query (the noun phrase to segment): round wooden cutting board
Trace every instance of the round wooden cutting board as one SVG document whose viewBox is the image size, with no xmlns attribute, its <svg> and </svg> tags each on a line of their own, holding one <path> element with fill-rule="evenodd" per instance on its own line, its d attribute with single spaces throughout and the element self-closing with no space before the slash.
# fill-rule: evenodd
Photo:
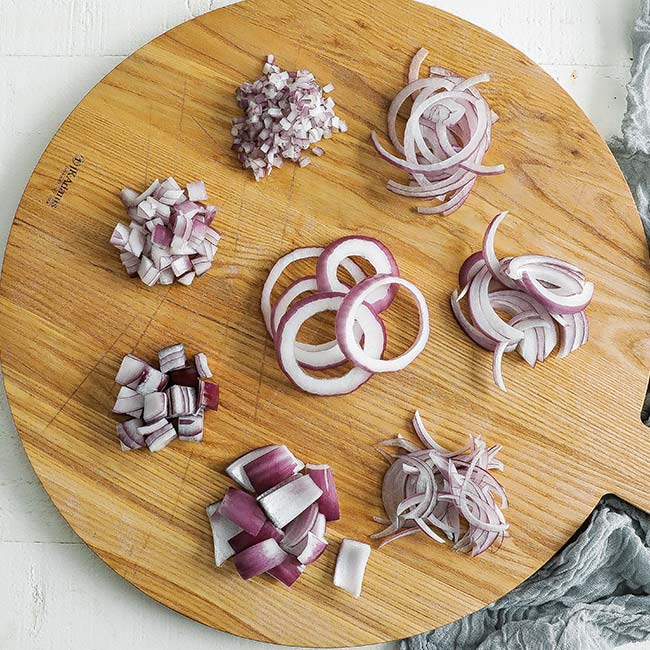
<svg viewBox="0 0 650 650">
<path fill-rule="evenodd" d="M 168 32 L 128 58 L 89 93 L 59 130 L 33 173 L 12 228 L 3 269 L 0 310 L 3 371 L 13 415 L 30 460 L 54 503 L 81 538 L 119 574 L 159 601 L 209 626 L 254 639 L 301 646 L 345 646 L 400 638 L 451 622 L 504 595 L 548 560 L 587 517 L 603 493 L 614 492 L 645 509 L 650 508 L 648 433 L 639 416 L 650 367 L 648 262 L 641 225 L 627 186 L 605 145 L 582 112 L 548 75 L 514 48 L 460 19 L 410 1 L 249 0 L 205 15 Z M 377 376 L 352 395 L 322 399 L 297 392 L 279 370 L 259 313 L 260 286 L 276 257 L 297 246 L 325 244 L 338 237 L 357 233 L 379 238 L 394 252 L 403 274 L 422 288 L 431 312 L 432 334 L 425 352 L 403 372 Z M 365 539 L 378 528 L 370 518 L 381 514 L 380 483 L 386 464 L 373 448 L 378 440 L 400 433 L 413 439 L 410 419 L 416 407 L 442 444 L 458 447 L 470 432 L 481 433 L 489 444 L 502 444 L 512 537 L 498 550 L 473 559 L 414 535 L 372 552 L 360 600 L 332 586 L 331 576 L 341 538 Z M 500 255 L 542 252 L 578 263 L 597 287 L 590 309 L 591 342 L 566 360 L 551 359 L 533 370 L 514 354 L 503 362 L 507 395 L 492 385 L 490 355 L 468 342 L 454 322 L 447 303 L 461 262 L 480 245 L 483 230 L 497 211 L 511 211 L 496 240 Z M 409 59 L 420 45 L 431 49 L 430 63 L 452 68 L 465 76 L 488 70 L 493 78 L 482 90 L 499 116 L 486 162 L 506 164 L 506 175 L 480 179 L 466 206 L 448 218 L 418 216 L 411 202 L 386 192 L 384 184 L 396 171 L 378 158 L 368 141 L 371 128 L 384 133 L 387 105 L 404 81 Z M 248 449 L 275 442 L 287 444 L 302 460 L 333 465 L 342 504 L 342 519 L 329 528 L 330 549 L 290 590 L 265 577 L 248 582 L 240 581 L 231 564 L 215 569 L 205 506 L 221 497 L 229 483 L 222 473 L 228 462 Z M 269 51 L 287 68 L 306 67 L 324 84 L 333 81 L 337 110 L 351 128 L 323 145 L 328 153 L 303 170 L 288 164 L 258 184 L 240 168 L 231 148 L 230 118 L 238 114 L 233 91 L 242 81 L 256 78 Z M 216 225 L 223 236 L 214 268 L 191 286 L 149 287 L 127 277 L 108 239 L 117 220 L 127 220 L 117 192 L 123 186 L 143 187 L 172 173 L 180 183 L 205 178 L 211 201 L 221 206 Z M 153 360 L 159 348 L 183 340 L 190 353 L 205 351 L 221 385 L 222 407 L 208 416 L 204 444 L 173 443 L 160 453 L 119 451 L 111 409 L 117 389 L 112 381 L 122 356 L 130 351 Z M 392 354 L 413 335 L 413 310 L 402 296 L 385 316 Z"/>
</svg>

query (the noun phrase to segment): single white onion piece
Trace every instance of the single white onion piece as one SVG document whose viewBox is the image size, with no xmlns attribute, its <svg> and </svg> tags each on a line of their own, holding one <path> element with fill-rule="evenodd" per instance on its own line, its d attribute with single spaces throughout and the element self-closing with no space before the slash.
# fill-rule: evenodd
<svg viewBox="0 0 650 650">
<path fill-rule="evenodd" d="M 371 552 L 371 547 L 367 544 L 346 538 L 341 543 L 337 557 L 333 580 L 334 585 L 347 591 L 353 595 L 357 600 L 360 596 L 367 563 Z"/>
</svg>

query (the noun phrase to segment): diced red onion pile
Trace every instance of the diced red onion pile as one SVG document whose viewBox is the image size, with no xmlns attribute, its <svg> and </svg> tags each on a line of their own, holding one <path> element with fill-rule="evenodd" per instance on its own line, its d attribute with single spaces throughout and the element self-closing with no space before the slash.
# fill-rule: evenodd
<svg viewBox="0 0 650 650">
<path fill-rule="evenodd" d="M 262 291 L 261 310 L 267 330 L 274 341 L 278 363 L 289 379 L 305 392 L 317 395 L 337 395 L 349 393 L 357 389 L 375 373 L 397 371 L 404 368 L 419 355 L 426 345 L 429 335 L 429 313 L 423 294 L 414 284 L 400 277 L 397 263 L 388 249 L 378 240 L 361 236 L 350 236 L 335 241 L 325 248 L 317 247 L 296 249 L 280 258 L 270 271 Z M 406 288 L 416 300 L 419 313 L 419 332 L 412 346 L 400 356 L 389 360 L 382 359 L 386 343 L 385 327 L 379 315 L 390 306 L 400 286 Z M 318 345 L 299 342 L 297 338 L 301 327 L 308 319 L 326 311 L 336 311 L 335 339 Z M 278 280 L 291 263 L 308 258 L 317 259 L 315 276 L 304 277 L 291 284 L 272 305 L 270 296 Z M 340 377 L 318 377 L 305 370 L 319 371 L 339 366 L 350 361 L 354 367 Z M 372 264 L 377 274 L 369 276 L 353 261 L 353 257 L 363 258 Z M 340 266 L 347 270 L 356 284 L 351 288 L 336 277 Z"/>
<path fill-rule="evenodd" d="M 203 438 L 205 410 L 217 410 L 219 403 L 219 384 L 204 381 L 212 375 L 204 353 L 199 353 L 191 360 L 187 361 L 184 345 L 179 343 L 160 350 L 159 355 L 159 370 L 131 353 L 124 357 L 114 381 L 121 386 L 112 413 L 131 417 L 116 426 L 122 450 L 127 451 L 148 447 L 151 452 L 159 451 L 176 438 L 188 442 L 201 442 Z"/>
<path fill-rule="evenodd" d="M 489 75 L 483 74 L 466 79 L 446 68 L 430 67 L 428 77 L 419 78 L 421 66 L 428 54 L 428 50 L 420 49 L 413 58 L 408 71 L 408 84 L 396 96 L 392 102 L 387 115 L 388 137 L 399 155 L 392 154 L 380 143 L 375 130 L 371 134 L 372 141 L 380 157 L 410 174 L 411 182 L 407 185 L 391 180 L 386 185 L 390 191 L 410 198 L 437 201 L 439 205 L 417 208 L 418 213 L 450 215 L 464 203 L 479 176 L 502 174 L 505 170 L 503 165 L 487 166 L 482 163 L 490 143 L 492 125 L 498 118 L 477 89 L 475 85 L 489 81 Z M 412 103 L 402 141 L 397 132 L 397 117 L 404 103 L 412 96 Z"/>
<path fill-rule="evenodd" d="M 460 293 L 456 289 L 451 296 L 451 309 L 461 328 L 479 346 L 493 352 L 493 378 L 498 387 L 506 391 L 501 369 L 503 353 L 517 351 L 531 367 L 548 358 L 558 343 L 557 327 L 560 331 L 558 358 L 563 358 L 586 343 L 589 337 L 589 325 L 585 310 L 593 297 L 594 287 L 593 282 L 586 282 L 583 272 L 575 265 L 556 258 L 540 255 L 524 255 L 499 259 L 494 251 L 494 241 L 498 226 L 508 214 L 502 211 L 491 223 L 485 233 L 482 250 L 471 255 L 463 264 L 459 272 Z M 467 297 L 469 320 L 461 310 L 460 302 L 463 297 Z M 511 318 L 506 322 L 497 312 L 508 314 Z"/>
<path fill-rule="evenodd" d="M 208 198 L 204 181 L 188 182 L 185 192 L 173 178 L 169 178 L 161 182 L 157 178 L 142 194 L 130 188 L 125 188 L 119 193 L 131 220 L 129 226 L 118 222 L 109 241 L 120 251 L 120 258 L 130 277 L 139 277 L 147 286 L 172 284 L 175 280 L 184 285 L 190 285 L 196 277 L 202 275 L 209 270 L 215 257 L 221 235 L 210 226 L 217 212 L 217 207 L 201 203 Z"/>
<path fill-rule="evenodd" d="M 449 451 L 437 443 L 425 428 L 417 410 L 413 419 L 414 429 L 424 449 L 400 436 L 379 443 L 392 451 L 379 450 L 391 464 L 383 478 L 382 497 L 386 518 L 373 518 L 387 528 L 370 536 L 374 539 L 382 539 L 380 547 L 402 537 L 422 532 L 435 541 L 444 544 L 445 538 L 454 542 L 454 549 L 478 555 L 495 544 L 499 547 L 505 537 L 509 537 L 508 526 L 502 512 L 508 504 L 504 489 L 488 470 L 503 470 L 503 465 L 496 457 L 502 446 L 498 445 L 488 448 L 480 436 L 471 435 L 468 446 L 454 451 Z"/>
<path fill-rule="evenodd" d="M 302 574 L 306 566 L 316 561 L 329 545 L 325 539 L 326 522 L 340 519 L 338 498 L 332 472 L 328 465 L 306 465 L 295 457 L 285 445 L 269 445 L 249 452 L 229 465 L 225 471 L 240 487 L 228 489 L 222 500 L 210 505 L 207 509 L 213 536 L 215 563 L 219 567 L 231 557 L 240 576 L 247 580 L 266 573 L 287 586 L 291 586 Z"/>
<path fill-rule="evenodd" d="M 238 152 L 240 162 L 245 169 L 251 169 L 256 180 L 269 175 L 274 167 L 281 167 L 285 159 L 297 162 L 301 168 L 310 164 L 311 158 L 303 154 L 309 147 L 318 143 L 324 138 L 330 138 L 333 132 L 344 132 L 348 130 L 347 124 L 334 114 L 335 101 L 330 97 L 324 98 L 324 93 L 329 93 L 335 88 L 331 83 L 321 88 L 312 73 L 307 70 L 285 71 L 275 64 L 275 56 L 269 55 L 263 69 L 263 75 L 255 81 L 243 83 L 236 91 L 236 99 L 246 116 L 233 118 L 232 122 L 233 150 Z M 320 146 L 312 148 L 314 155 L 321 157 L 325 152 Z"/>
</svg>

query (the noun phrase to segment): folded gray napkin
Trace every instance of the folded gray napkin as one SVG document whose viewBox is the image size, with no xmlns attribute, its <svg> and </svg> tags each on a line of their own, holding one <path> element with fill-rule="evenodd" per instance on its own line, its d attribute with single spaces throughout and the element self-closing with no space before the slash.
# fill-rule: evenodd
<svg viewBox="0 0 650 650">
<path fill-rule="evenodd" d="M 560 553 L 534 575 L 506 596 L 476 613 L 442 628 L 402 641 L 401 650 L 603 650 L 619 647 L 623 644 L 650 639 L 650 516 L 612 495 L 603 498 L 588 521 Z M 622 138 L 613 138 L 610 146 L 632 190 L 650 246 L 650 0 L 644 0 L 632 34 L 634 56 L 628 93 L 628 108 L 622 124 Z M 650 422 L 650 400 L 648 400 L 645 419 Z"/>
</svg>

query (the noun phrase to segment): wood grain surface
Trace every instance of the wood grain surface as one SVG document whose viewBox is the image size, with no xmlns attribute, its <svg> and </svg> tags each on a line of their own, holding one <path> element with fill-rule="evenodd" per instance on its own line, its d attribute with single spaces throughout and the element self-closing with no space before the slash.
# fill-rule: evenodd
<svg viewBox="0 0 650 650">
<path fill-rule="evenodd" d="M 105 78 L 72 113 L 41 158 L 23 198 L 9 239 L 0 292 L 0 335 L 4 376 L 14 418 L 32 464 L 59 510 L 91 548 L 122 576 L 161 602 L 208 625 L 254 639 L 295 645 L 328 646 L 363 644 L 404 637 L 453 620 L 494 600 L 521 582 L 560 548 L 605 492 L 614 492 L 648 510 L 646 433 L 638 417 L 649 371 L 647 255 L 638 216 L 619 169 L 586 117 L 552 79 L 520 53 L 493 36 L 454 17 L 407 0 L 385 4 L 246 1 L 187 22 L 144 47 Z M 426 351 L 403 373 L 375 377 L 353 395 L 323 400 L 293 390 L 278 368 L 257 307 L 262 281 L 276 257 L 296 246 L 322 244 L 352 232 L 378 237 L 394 252 L 403 274 L 422 288 L 431 311 L 432 335 Z M 411 536 L 372 554 L 361 600 L 356 601 L 330 584 L 338 543 L 345 536 L 363 539 L 377 528 L 370 517 L 381 512 L 379 492 L 385 463 L 373 449 L 376 440 L 399 433 L 412 437 L 409 420 L 416 407 L 442 444 L 459 445 L 469 431 L 482 433 L 490 444 L 502 443 L 513 537 L 497 552 L 473 559 Z M 370 128 L 383 129 L 387 104 L 403 83 L 408 59 L 421 44 L 433 50 L 432 62 L 468 75 L 485 70 L 493 76 L 484 92 L 500 116 L 487 162 L 507 164 L 505 176 L 480 179 L 468 203 L 449 219 L 425 218 L 412 213 L 409 202 L 385 192 L 384 181 L 393 171 L 376 156 L 367 139 Z M 591 343 L 564 362 L 553 359 L 533 370 L 511 356 L 503 363 L 509 394 L 501 394 L 491 382 L 490 355 L 473 347 L 456 326 L 446 304 L 462 260 L 479 245 L 486 223 L 501 208 L 512 211 L 496 242 L 501 253 L 543 252 L 579 263 L 598 288 L 590 310 Z M 222 472 L 228 461 L 251 447 L 282 441 L 306 461 L 332 464 L 341 496 L 343 518 L 329 529 L 330 549 L 291 590 L 265 578 L 243 583 L 230 566 L 215 570 L 204 506 L 222 495 L 229 483 Z M 140 186 L 170 173 L 181 182 L 203 178 L 220 210 L 218 222 L 223 238 L 214 269 L 190 287 L 147 287 L 128 279 L 107 240 L 116 221 L 125 217 L 116 190 L 125 185 Z M 286 68 L 307 67 L 324 83 L 333 80 L 339 113 L 351 130 L 326 143 L 327 154 L 303 170 L 287 165 L 259 184 L 240 169 L 230 149 L 229 120 L 237 112 L 233 92 L 240 81 L 257 77 L 268 51 Z M 204 445 L 174 443 L 159 454 L 119 452 L 110 410 L 117 390 L 112 380 L 122 355 L 131 352 L 154 359 L 156 350 L 178 340 L 207 353 L 222 387 L 222 409 L 208 416 Z M 414 312 L 405 296 L 386 314 L 390 353 L 408 345 Z M 64 168 L 84 157 L 57 209 L 46 204 Z"/>
</svg>

